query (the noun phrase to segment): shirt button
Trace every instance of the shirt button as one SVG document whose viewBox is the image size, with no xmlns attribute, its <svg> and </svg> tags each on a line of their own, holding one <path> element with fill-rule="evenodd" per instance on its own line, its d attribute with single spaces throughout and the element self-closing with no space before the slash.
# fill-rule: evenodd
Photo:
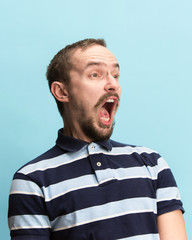
<svg viewBox="0 0 192 240">
<path fill-rule="evenodd" d="M 100 167 L 101 166 L 101 162 L 97 162 L 97 166 Z"/>
<path fill-rule="evenodd" d="M 96 147 L 92 145 L 91 148 L 92 149 L 94 149 Z"/>
</svg>

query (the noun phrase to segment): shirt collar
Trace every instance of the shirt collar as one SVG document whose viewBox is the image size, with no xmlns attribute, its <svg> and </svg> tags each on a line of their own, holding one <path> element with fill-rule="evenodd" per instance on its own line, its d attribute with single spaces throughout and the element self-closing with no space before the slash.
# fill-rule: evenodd
<svg viewBox="0 0 192 240">
<path fill-rule="evenodd" d="M 63 133 L 63 129 L 60 129 L 58 132 L 58 137 L 56 141 L 56 145 L 62 149 L 69 152 L 74 152 L 79 150 L 86 145 L 91 144 L 89 143 L 79 139 L 74 138 L 69 136 L 65 136 Z M 96 143 L 110 151 L 112 150 L 112 145 L 110 141 L 110 139 L 106 139 L 108 140 L 98 141 L 94 142 Z"/>
</svg>

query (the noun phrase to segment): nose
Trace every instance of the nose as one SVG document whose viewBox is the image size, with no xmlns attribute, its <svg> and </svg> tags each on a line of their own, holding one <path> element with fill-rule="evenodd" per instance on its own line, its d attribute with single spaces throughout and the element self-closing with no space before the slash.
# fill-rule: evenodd
<svg viewBox="0 0 192 240">
<path fill-rule="evenodd" d="M 120 89 L 120 85 L 118 79 L 118 77 L 116 78 L 110 74 L 108 74 L 108 76 L 106 78 L 105 91 L 108 92 L 118 92 Z"/>
</svg>

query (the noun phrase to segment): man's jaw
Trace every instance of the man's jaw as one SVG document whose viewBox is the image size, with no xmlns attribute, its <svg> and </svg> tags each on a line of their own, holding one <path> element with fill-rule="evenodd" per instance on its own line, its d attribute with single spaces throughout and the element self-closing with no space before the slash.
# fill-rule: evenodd
<svg viewBox="0 0 192 240">
<path fill-rule="evenodd" d="M 76 114 L 76 118 L 74 114 L 74 117 L 75 121 L 73 121 L 73 118 L 67 119 L 65 119 L 64 124 L 64 131 L 65 135 L 71 136 L 75 138 L 83 140 L 87 142 L 102 140 L 110 138 L 111 135 L 113 131 L 114 121 L 114 117 L 116 112 L 119 105 L 120 99 L 118 95 L 119 94 L 109 93 L 101 97 L 95 106 L 96 117 L 96 119 L 94 113 L 91 118 L 86 116 L 89 112 L 84 111 L 84 109 L 79 106 L 78 105 L 77 113 L 79 110 L 79 114 Z"/>
</svg>

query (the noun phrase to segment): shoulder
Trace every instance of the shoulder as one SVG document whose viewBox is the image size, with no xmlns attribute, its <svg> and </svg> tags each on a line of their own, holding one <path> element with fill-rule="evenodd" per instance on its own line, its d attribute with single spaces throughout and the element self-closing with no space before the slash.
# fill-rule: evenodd
<svg viewBox="0 0 192 240">
<path fill-rule="evenodd" d="M 130 155 L 130 157 L 139 158 L 144 162 L 144 165 L 152 165 L 152 166 L 156 165 L 160 162 L 162 158 L 160 154 L 157 151 L 147 147 L 135 145 L 128 144 L 122 143 L 112 140 L 110 140 L 112 145 L 112 152 L 115 152 L 121 154 Z"/>
<path fill-rule="evenodd" d="M 50 164 L 53 160 L 58 158 L 58 157 L 64 153 L 65 152 L 56 146 L 53 147 L 47 151 L 33 159 L 22 166 L 17 170 L 16 174 L 20 173 L 26 175 L 27 175 L 32 172 L 40 170 L 44 170 L 42 169 L 47 167 L 46 166 Z"/>
</svg>

